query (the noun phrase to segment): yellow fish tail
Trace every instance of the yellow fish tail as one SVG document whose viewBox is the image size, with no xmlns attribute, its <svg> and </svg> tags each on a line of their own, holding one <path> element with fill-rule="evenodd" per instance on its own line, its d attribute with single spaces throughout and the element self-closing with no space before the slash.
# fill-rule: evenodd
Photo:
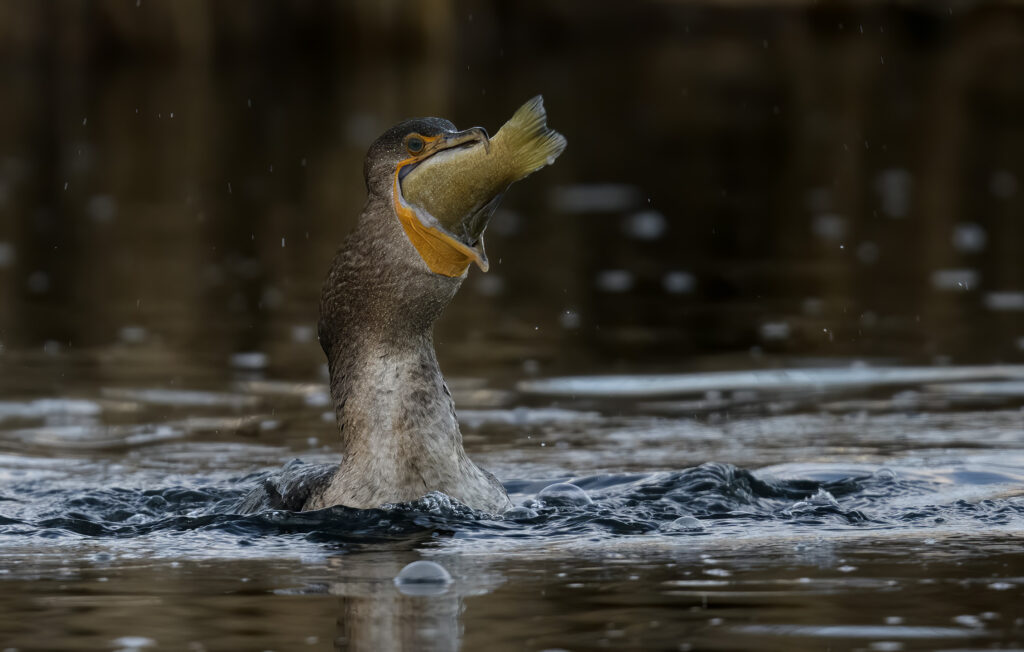
<svg viewBox="0 0 1024 652">
<path fill-rule="evenodd" d="M 538 95 L 527 102 L 517 110 L 510 120 L 495 135 L 494 140 L 500 141 L 502 147 L 509 155 L 515 175 L 514 180 L 519 180 L 539 169 L 554 162 L 566 147 L 566 138 L 559 133 L 547 127 L 547 118 L 542 96 Z"/>
</svg>

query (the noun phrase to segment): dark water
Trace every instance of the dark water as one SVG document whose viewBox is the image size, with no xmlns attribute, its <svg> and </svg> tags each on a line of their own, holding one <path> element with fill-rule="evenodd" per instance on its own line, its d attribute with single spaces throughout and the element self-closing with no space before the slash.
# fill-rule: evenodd
<svg viewBox="0 0 1024 652">
<path fill-rule="evenodd" d="M 0 3 L 0 465 L 0 650 L 192 649 L 519 650 L 569 649 L 970 650 L 1024 648 L 1024 75 L 1024 11 L 988 4 L 773 7 L 670 3 L 309 3 L 242 5 L 143 0 L 139 3 Z M 337 463 L 334 426 L 315 329 L 317 295 L 331 255 L 362 206 L 362 154 L 375 135 L 401 117 L 429 114 L 495 129 L 523 100 L 539 92 L 570 146 L 557 164 L 511 190 L 487 235 L 492 272 L 473 272 L 437 329 L 437 343 L 471 457 L 503 480 L 519 508 L 501 518 L 474 512 L 439 495 L 384 509 L 236 515 L 231 509 L 246 491 L 296 457 L 308 464 Z M 442 564 L 454 581 L 419 592 L 393 582 L 405 565 L 424 558 Z M 586 492 L 579 505 L 543 489 L 567 481 Z"/>
<path fill-rule="evenodd" d="M 1024 635 L 1022 540 L 1024 529 L 1024 367 L 974 367 L 876 369 L 815 369 L 748 376 L 761 382 L 759 390 L 692 390 L 722 383 L 743 386 L 733 373 L 621 378 L 623 396 L 599 409 L 589 397 L 547 399 L 553 406 L 523 407 L 543 396 L 531 391 L 602 393 L 606 378 L 551 379 L 514 389 L 454 379 L 469 453 L 503 478 L 518 508 L 500 518 L 475 512 L 439 494 L 384 509 L 236 515 L 231 510 L 249 489 L 295 455 L 312 464 L 333 461 L 322 385 L 240 379 L 215 391 L 113 386 L 79 389 L 75 397 L 25 399 L 0 404 L 4 453 L 0 458 L 0 566 L 5 644 L 18 649 L 253 649 L 337 648 L 348 649 L 589 649 L 603 647 L 670 649 L 982 649 L 1019 646 Z M 454 582 L 426 595 L 405 591 L 393 581 L 405 564 L 420 559 L 436 561 L 451 573 Z M 583 489 L 585 500 L 550 493 L 549 484 L 568 481 Z M 495 407 L 496 394 L 511 407 Z"/>
</svg>

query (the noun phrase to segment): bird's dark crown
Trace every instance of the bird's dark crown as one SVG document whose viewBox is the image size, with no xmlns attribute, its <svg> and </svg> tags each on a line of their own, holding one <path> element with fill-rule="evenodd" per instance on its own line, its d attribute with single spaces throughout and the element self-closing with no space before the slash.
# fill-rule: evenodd
<svg viewBox="0 0 1024 652">
<path fill-rule="evenodd" d="M 409 158 L 410 154 L 406 147 L 405 137 L 414 133 L 427 137 L 432 137 L 457 131 L 454 124 L 442 118 L 428 117 L 409 119 L 401 122 L 384 132 L 370 147 L 364 161 L 364 176 L 368 192 L 379 195 L 390 193 L 393 172 L 400 162 Z"/>
</svg>

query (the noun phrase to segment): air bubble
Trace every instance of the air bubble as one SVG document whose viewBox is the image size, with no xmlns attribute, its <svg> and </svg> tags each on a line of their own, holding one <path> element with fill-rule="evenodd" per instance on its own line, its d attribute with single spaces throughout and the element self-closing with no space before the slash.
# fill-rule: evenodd
<svg viewBox="0 0 1024 652">
<path fill-rule="evenodd" d="M 592 503 L 591 499 L 583 489 L 571 483 L 556 483 L 546 487 L 538 494 L 538 498 L 547 506 L 563 507 L 568 506 L 584 506 Z"/>
<path fill-rule="evenodd" d="M 406 565 L 399 573 L 394 580 L 395 585 L 403 594 L 416 596 L 437 595 L 443 594 L 453 582 L 451 575 L 442 565 L 431 561 L 421 560 Z"/>
</svg>

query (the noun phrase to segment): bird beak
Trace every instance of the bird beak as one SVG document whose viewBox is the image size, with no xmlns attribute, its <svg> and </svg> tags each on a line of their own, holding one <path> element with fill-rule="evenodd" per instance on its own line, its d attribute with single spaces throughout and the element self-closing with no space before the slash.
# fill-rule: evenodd
<svg viewBox="0 0 1024 652">
<path fill-rule="evenodd" d="M 395 171 L 394 202 L 396 211 L 408 237 L 430 269 L 436 273 L 452 277 L 461 276 L 472 262 L 485 272 L 490 268 L 484 246 L 483 233 L 504 193 L 499 194 L 479 209 L 447 228 L 436 218 L 418 207 L 406 202 L 401 190 L 401 181 L 423 161 L 442 151 L 481 144 L 490 152 L 490 141 L 486 130 L 481 127 L 474 127 L 463 131 L 446 133 L 430 140 L 421 154 L 401 162 Z"/>
</svg>

